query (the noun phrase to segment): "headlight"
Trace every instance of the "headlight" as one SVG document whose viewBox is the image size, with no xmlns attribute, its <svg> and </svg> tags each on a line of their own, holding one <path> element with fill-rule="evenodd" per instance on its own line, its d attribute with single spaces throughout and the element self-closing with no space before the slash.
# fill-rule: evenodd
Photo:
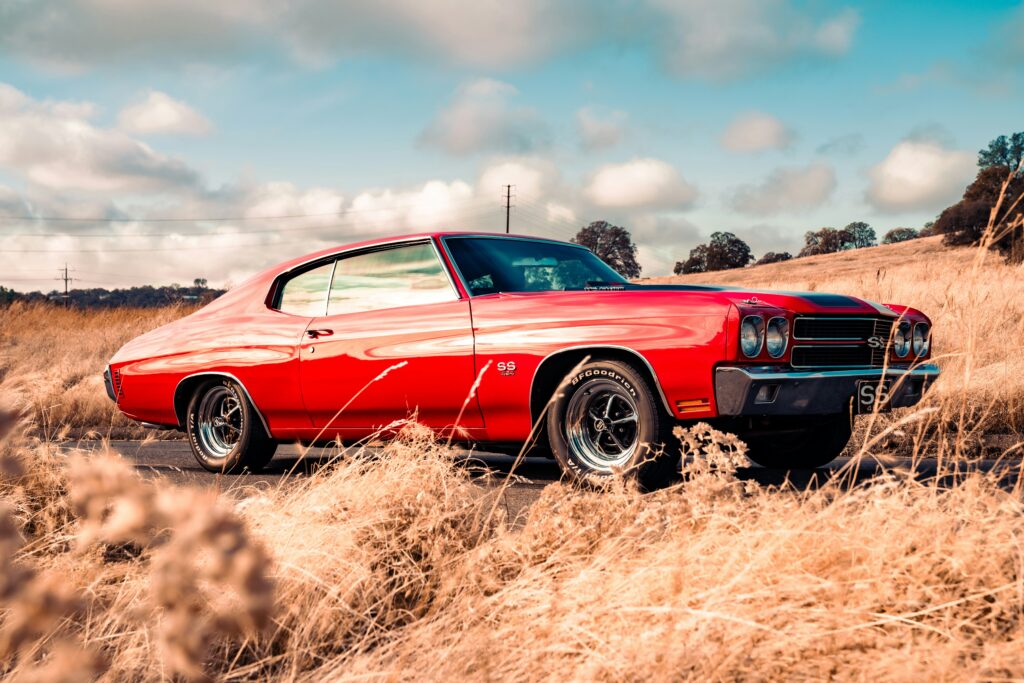
<svg viewBox="0 0 1024 683">
<path fill-rule="evenodd" d="M 740 339 L 741 348 L 745 356 L 753 358 L 759 355 L 764 339 L 764 319 L 760 316 L 746 316 L 741 323 Z"/>
<path fill-rule="evenodd" d="M 784 353 L 788 344 L 789 332 L 789 328 L 788 321 L 782 317 L 774 317 L 768 321 L 765 341 L 768 354 L 773 358 L 780 358 Z"/>
<path fill-rule="evenodd" d="M 898 357 L 902 358 L 907 356 L 910 350 L 911 342 L 911 327 L 909 322 L 901 322 L 894 333 L 893 342 L 893 347 L 895 352 Z"/>
<path fill-rule="evenodd" d="M 924 323 L 919 323 L 914 326 L 913 335 L 913 349 L 916 356 L 919 357 L 924 356 L 928 351 L 930 344 L 929 334 L 930 330 L 928 325 Z"/>
</svg>

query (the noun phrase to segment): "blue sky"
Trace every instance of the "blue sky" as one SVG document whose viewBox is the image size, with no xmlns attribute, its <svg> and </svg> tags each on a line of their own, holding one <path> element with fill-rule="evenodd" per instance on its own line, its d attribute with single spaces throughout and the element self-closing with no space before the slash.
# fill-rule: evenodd
<svg viewBox="0 0 1024 683">
<path fill-rule="evenodd" d="M 799 249 L 804 231 L 866 219 L 880 235 L 894 226 L 919 227 L 957 198 L 974 174 L 975 152 L 991 138 L 1023 128 L 1024 8 L 1013 2 L 848 3 L 734 0 L 560 0 L 522 3 L 386 0 L 370 4 L 339 1 L 201 0 L 0 0 L 0 283 L 20 289 L 45 288 L 66 259 L 86 286 L 207 279 L 216 284 L 235 282 L 262 266 L 330 244 L 371 236 L 439 228 L 503 229 L 502 184 L 516 184 L 515 231 L 565 238 L 590 220 L 608 219 L 634 230 L 646 275 L 662 275 L 714 230 L 731 230 L 750 242 L 755 252 Z"/>
</svg>

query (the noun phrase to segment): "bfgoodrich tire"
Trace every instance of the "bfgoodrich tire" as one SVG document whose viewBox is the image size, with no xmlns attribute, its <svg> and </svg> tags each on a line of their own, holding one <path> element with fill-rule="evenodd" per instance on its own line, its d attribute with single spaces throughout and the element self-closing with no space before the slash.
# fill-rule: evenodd
<svg viewBox="0 0 1024 683">
<path fill-rule="evenodd" d="M 548 412 L 546 425 L 552 452 L 565 474 L 575 481 L 583 483 L 602 483 L 619 474 L 635 479 L 642 489 L 650 490 L 666 486 L 675 479 L 678 454 L 671 432 L 672 420 L 663 413 L 648 383 L 632 366 L 619 361 L 597 360 L 578 368 L 563 381 Z"/>
<path fill-rule="evenodd" d="M 841 454 L 851 437 L 851 418 L 847 413 L 820 417 L 801 418 L 799 423 L 778 421 L 776 429 L 760 429 L 754 434 L 738 434 L 748 445 L 748 458 L 762 467 L 786 469 L 811 469 L 825 466 Z"/>
<path fill-rule="evenodd" d="M 221 473 L 235 473 L 244 470 L 256 472 L 264 468 L 271 460 L 277 445 L 267 434 L 255 409 L 238 383 L 226 378 L 205 383 L 197 388 L 189 404 L 187 416 L 187 431 L 192 451 L 200 465 L 209 471 Z"/>
</svg>

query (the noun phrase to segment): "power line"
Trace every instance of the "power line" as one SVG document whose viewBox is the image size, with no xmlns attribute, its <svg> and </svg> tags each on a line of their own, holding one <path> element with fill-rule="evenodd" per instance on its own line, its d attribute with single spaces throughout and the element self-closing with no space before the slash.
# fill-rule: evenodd
<svg viewBox="0 0 1024 683">
<path fill-rule="evenodd" d="M 264 234 L 311 231 L 339 227 L 347 227 L 348 224 L 332 224 L 328 225 L 311 225 L 296 227 L 278 227 L 235 231 L 231 233 L 214 233 L 204 230 L 138 233 L 90 233 L 74 234 L 67 232 L 34 232 L 2 233 L 1 237 L 61 237 L 65 236 L 77 238 L 108 237 L 162 237 L 179 235 L 184 236 L 206 236 Z M 484 199 L 476 199 L 465 202 L 461 205 L 471 209 L 468 213 L 460 211 L 459 216 L 483 214 L 495 210 L 489 201 L 484 206 Z M 409 208 L 409 205 L 402 207 L 383 207 L 361 210 L 353 210 L 321 215 L 340 216 L 374 211 L 391 210 L 398 208 Z M 181 223 L 187 221 L 198 223 L 217 222 L 223 219 L 200 218 L 179 219 Z M 146 223 L 151 222 L 167 222 L 178 221 L 178 219 L 142 219 L 134 222 Z M 275 218 L 302 218 L 317 217 L 316 213 L 304 216 L 280 216 Z M 89 222 L 89 219 L 53 219 L 65 222 Z M 130 222 L 111 219 L 96 219 L 97 222 Z M 0 221 L 5 220 L 22 220 L 22 217 L 0 217 Z M 40 221 L 52 220 L 47 218 L 39 218 Z"/>
</svg>

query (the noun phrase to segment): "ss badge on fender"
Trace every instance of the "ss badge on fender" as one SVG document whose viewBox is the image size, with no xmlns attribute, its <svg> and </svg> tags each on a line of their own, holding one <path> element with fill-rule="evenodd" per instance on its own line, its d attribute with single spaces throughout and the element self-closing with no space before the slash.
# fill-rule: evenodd
<svg viewBox="0 0 1024 683">
<path fill-rule="evenodd" d="M 514 376 L 516 371 L 516 365 L 515 361 L 499 361 L 497 364 L 497 371 L 503 376 Z"/>
</svg>

